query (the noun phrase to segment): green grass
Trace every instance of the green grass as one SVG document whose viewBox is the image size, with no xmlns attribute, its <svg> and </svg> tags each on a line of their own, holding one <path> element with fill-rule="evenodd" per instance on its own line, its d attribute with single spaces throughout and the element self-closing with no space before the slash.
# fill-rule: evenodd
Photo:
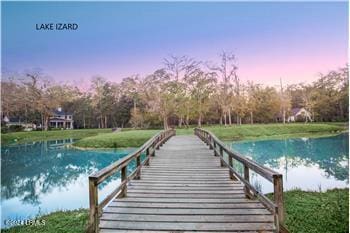
<svg viewBox="0 0 350 233">
<path fill-rule="evenodd" d="M 278 138 L 301 137 L 315 137 L 328 135 L 332 135 L 346 130 L 346 127 L 342 124 L 334 124 L 322 123 L 312 124 L 297 123 L 293 124 L 260 124 L 248 125 L 221 127 L 216 126 L 212 127 L 204 127 L 209 130 L 222 140 L 240 140 L 253 139 Z"/>
<path fill-rule="evenodd" d="M 328 124 L 323 123 L 315 124 L 302 124 L 262 124 L 233 126 L 209 126 L 203 128 L 210 130 L 222 140 L 232 140 L 255 139 L 275 138 L 298 137 L 311 137 L 332 135 L 345 130 L 344 124 Z M 74 146 L 85 148 L 106 148 L 129 147 L 138 147 L 140 146 L 160 130 L 128 130 L 115 133 L 110 133 L 100 134 L 96 136 L 84 138 L 74 143 Z M 176 135 L 186 135 L 193 134 L 193 128 L 181 128 L 176 130 Z"/>
<path fill-rule="evenodd" d="M 45 140 L 53 140 L 70 138 L 77 139 L 96 135 L 100 133 L 112 132 L 111 131 L 111 129 L 76 129 L 74 130 L 64 130 L 42 131 L 19 132 L 17 132 L 2 134 L 1 135 L 1 144 L 4 145 L 14 143 L 20 143 L 36 141 Z"/>
<path fill-rule="evenodd" d="M 204 126 L 203 128 L 208 130 L 215 134 L 219 139 L 224 140 L 241 140 L 254 139 L 277 138 L 300 137 L 304 136 L 311 137 L 315 137 L 333 135 L 347 130 L 347 123 L 313 123 L 309 124 L 299 123 L 294 123 L 292 124 L 254 124 L 252 125 L 248 124 L 237 126 L 238 125 L 226 126 L 222 126 L 218 125 L 212 126 Z M 184 128 L 176 129 L 177 135 L 193 134 L 194 126 L 189 128 Z"/>
<path fill-rule="evenodd" d="M 284 193 L 286 220 L 285 222 L 287 227 L 291 233 L 343 233 L 348 232 L 349 217 L 349 189 L 334 189 L 326 192 L 309 192 L 298 190 L 289 191 Z M 2 232 L 7 233 L 32 233 L 36 232 L 41 233 L 54 233 L 58 232 L 73 233 L 85 232 L 88 219 L 88 211 L 83 209 L 72 211 L 63 211 L 55 212 L 38 219 L 45 220 L 45 226 L 23 226 L 13 227 Z"/>
<path fill-rule="evenodd" d="M 39 221 L 44 220 L 46 225 L 37 226 L 33 225 L 12 227 L 8 229 L 2 229 L 1 232 L 8 233 L 58 233 L 56 232 L 65 233 L 82 233 L 86 232 L 86 228 L 88 220 L 88 211 L 85 209 L 78 209 L 80 210 L 66 211 L 60 211 L 49 214 L 38 218 Z"/>
<path fill-rule="evenodd" d="M 73 145 L 84 148 L 105 148 L 128 147 L 139 147 L 160 130 L 141 130 L 123 129 L 123 131 L 116 133 L 112 133 L 110 129 L 83 129 L 81 130 L 67 130 L 45 131 L 19 132 L 2 134 L 1 141 L 2 145 L 13 143 L 19 143 L 43 140 L 49 140 L 69 138 L 81 139 Z M 215 126 L 204 126 L 204 128 L 209 130 L 222 140 L 237 140 L 258 139 L 273 138 L 302 137 L 315 137 L 332 135 L 347 130 L 347 123 L 313 123 L 309 124 L 299 123 L 294 124 L 260 124 L 236 126 L 236 125 L 226 127 L 217 125 Z M 193 128 L 180 128 L 176 130 L 177 135 L 193 134 Z"/>
<path fill-rule="evenodd" d="M 123 131 L 116 133 L 112 133 L 98 134 L 100 135 L 84 138 L 82 139 L 73 144 L 73 145 L 77 147 L 92 148 L 108 148 L 131 147 L 138 147 L 145 143 L 147 140 L 161 130 L 126 130 L 128 131 Z"/>
<path fill-rule="evenodd" d="M 326 233 L 344 233 L 348 232 L 349 220 L 349 189 L 333 189 L 326 192 L 307 192 L 299 190 L 289 191 L 284 193 L 284 200 L 286 215 L 285 224 L 291 233 L 317 233 L 321 232 Z"/>
</svg>

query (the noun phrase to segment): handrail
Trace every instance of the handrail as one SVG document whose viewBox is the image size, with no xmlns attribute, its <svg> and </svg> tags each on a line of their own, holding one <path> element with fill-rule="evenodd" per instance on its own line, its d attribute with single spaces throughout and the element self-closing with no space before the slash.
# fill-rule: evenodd
<svg viewBox="0 0 350 233">
<path fill-rule="evenodd" d="M 158 133 L 141 146 L 140 148 L 121 159 L 100 170 L 89 176 L 89 190 L 90 210 L 90 214 L 88 230 L 90 232 L 98 232 L 99 218 L 103 208 L 115 197 L 125 197 L 127 192 L 127 183 L 132 179 L 140 179 L 142 166 L 149 165 L 150 159 L 151 156 L 155 156 L 155 151 L 167 141 L 171 137 L 176 134 L 174 129 L 168 129 L 170 130 L 165 130 Z M 109 177 L 119 171 L 121 171 L 121 182 L 119 186 L 103 200 L 98 204 L 98 185 L 100 184 Z M 134 171 L 129 175 L 127 173 L 127 165 L 136 158 L 136 167 Z M 146 158 L 141 164 L 141 154 L 146 152 Z"/>
<path fill-rule="evenodd" d="M 240 180 L 244 185 L 245 195 L 249 198 L 257 197 L 274 215 L 276 224 L 277 232 L 289 232 L 284 226 L 283 188 L 283 182 L 282 175 L 265 166 L 259 164 L 254 161 L 243 156 L 231 150 L 211 132 L 200 128 L 195 128 L 194 130 L 196 135 L 208 145 L 210 149 L 214 149 L 214 155 L 220 157 L 221 166 L 225 166 L 229 168 L 229 174 L 231 179 Z M 274 203 L 269 199 L 262 193 L 255 189 L 250 182 L 249 170 L 252 170 L 256 173 L 262 176 L 274 184 Z M 234 169 L 233 164 L 233 160 L 240 162 L 244 168 L 244 175 L 242 176 Z M 225 161 L 223 157 L 225 151 L 228 157 L 228 162 Z"/>
</svg>

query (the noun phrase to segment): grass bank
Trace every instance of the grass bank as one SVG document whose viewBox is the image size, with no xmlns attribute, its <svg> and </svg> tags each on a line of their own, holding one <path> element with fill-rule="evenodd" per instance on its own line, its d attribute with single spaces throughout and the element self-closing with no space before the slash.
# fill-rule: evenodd
<svg viewBox="0 0 350 233">
<path fill-rule="evenodd" d="M 343 233 L 348 232 L 349 216 L 349 189 L 334 189 L 323 193 L 319 192 L 309 192 L 297 190 L 285 192 L 284 194 L 286 214 L 286 225 L 291 233 L 297 233 L 301 232 L 306 233 L 316 233 L 320 232 L 327 233 Z M 36 232 L 41 233 L 54 233 L 59 232 L 74 233 L 85 232 L 86 226 L 88 219 L 88 210 L 81 210 L 61 212 L 57 212 L 38 218 L 45 220 L 45 226 L 19 226 L 2 231 L 6 233 L 32 233 Z"/>
<path fill-rule="evenodd" d="M 255 139 L 276 138 L 283 139 L 281 138 L 302 137 L 315 137 L 333 135 L 347 130 L 347 124 L 317 123 L 310 124 L 298 123 L 294 123 L 292 124 L 265 124 L 243 125 L 239 126 L 219 127 L 216 126 L 212 127 L 204 127 L 209 130 L 222 140 L 238 140 Z"/>
<path fill-rule="evenodd" d="M 237 140 L 254 139 L 275 138 L 298 137 L 310 137 L 332 135 L 346 130 L 345 124 L 329 124 L 325 123 L 313 124 L 305 124 L 302 123 L 298 124 L 259 124 L 235 126 L 209 126 L 204 128 L 209 130 L 219 137 L 222 140 Z M 82 148 L 106 148 L 129 147 L 138 147 L 140 146 L 160 130 L 127 130 L 116 133 L 110 133 L 100 134 L 96 136 L 88 137 L 82 139 L 73 144 L 74 146 Z M 177 135 L 186 135 L 193 134 L 193 128 L 181 128 L 176 130 Z"/>
<path fill-rule="evenodd" d="M 349 232 L 349 189 L 333 189 L 326 192 L 307 192 L 299 190 L 288 191 L 284 193 L 284 200 L 286 215 L 285 223 L 290 232 L 295 233 L 303 232 L 308 233 L 317 233 L 321 232 L 326 233 L 344 233 Z"/>
<path fill-rule="evenodd" d="M 1 141 L 2 145 L 13 143 L 19 143 L 43 140 L 50 140 L 70 138 L 79 139 L 74 145 L 82 148 L 105 148 L 128 147 L 136 147 L 140 146 L 160 130 L 136 130 L 126 129 L 117 133 L 112 133 L 110 129 L 82 129 L 80 130 L 66 130 L 44 131 L 20 132 L 9 133 L 1 135 Z M 235 126 L 204 126 L 204 128 L 210 130 L 222 140 L 239 140 L 254 139 L 277 138 L 300 137 L 315 137 L 332 135 L 347 130 L 347 123 L 314 123 L 310 124 L 298 123 L 294 124 L 260 124 Z M 180 128 L 176 130 L 178 135 L 189 134 L 193 134 L 193 128 Z"/>
<path fill-rule="evenodd" d="M 123 131 L 115 133 L 108 133 L 100 134 L 95 136 L 84 138 L 72 144 L 76 147 L 87 148 L 109 148 L 132 147 L 138 147 L 145 143 L 147 140 L 161 130 L 126 130 L 128 131 Z"/>
<path fill-rule="evenodd" d="M 75 129 L 73 130 L 63 130 L 41 131 L 19 132 L 8 133 L 4 134 L 1 134 L 1 145 L 5 145 L 13 143 L 20 143 L 36 141 L 45 140 L 54 140 L 70 138 L 76 139 L 80 139 L 86 137 L 97 135 L 101 133 L 104 133 L 111 132 L 111 129 Z"/>
<path fill-rule="evenodd" d="M 30 225 L 18 226 L 12 227 L 8 229 L 2 229 L 1 232 L 8 233 L 55 233 L 59 232 L 70 233 L 84 233 L 88 222 L 88 211 L 85 209 L 78 209 L 80 210 L 66 211 L 62 211 L 54 212 L 36 219 L 40 221 L 44 220 L 46 225 Z"/>
</svg>

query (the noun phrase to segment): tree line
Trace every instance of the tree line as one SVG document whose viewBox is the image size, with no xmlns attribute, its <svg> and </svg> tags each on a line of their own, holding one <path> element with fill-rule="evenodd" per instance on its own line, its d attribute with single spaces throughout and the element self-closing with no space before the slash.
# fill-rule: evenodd
<svg viewBox="0 0 350 233">
<path fill-rule="evenodd" d="M 83 90 L 75 85 L 57 83 L 39 72 L 27 72 L 21 75 L 11 75 L 1 81 L 2 106 L 2 115 L 11 117 L 15 116 L 20 117 L 23 122 L 42 124 L 44 129 L 49 129 L 49 119 L 54 109 L 58 107 L 73 113 L 75 128 L 98 128 L 121 127 L 150 128 L 165 127 L 187 127 L 193 124 L 200 126 L 204 124 L 221 124 L 225 125 L 249 123 L 266 123 L 279 121 L 284 122 L 293 108 L 304 108 L 310 112 L 314 121 L 348 121 L 348 66 L 320 75 L 319 79 L 310 84 L 281 85 L 277 87 L 258 84 L 251 81 L 242 82 L 238 74 L 238 69 L 235 56 L 230 53 L 222 52 L 219 57 L 217 63 L 197 61 L 187 56 L 174 56 L 164 59 L 163 67 L 146 76 L 135 75 L 125 78 L 120 82 L 112 82 L 102 77 L 92 77 L 89 90 Z"/>
</svg>

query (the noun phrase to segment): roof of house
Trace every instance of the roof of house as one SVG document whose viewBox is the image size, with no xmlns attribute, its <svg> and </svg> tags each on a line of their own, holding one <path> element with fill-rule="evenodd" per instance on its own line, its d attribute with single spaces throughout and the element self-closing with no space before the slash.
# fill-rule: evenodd
<svg viewBox="0 0 350 233">
<path fill-rule="evenodd" d="M 72 115 L 72 113 L 70 112 L 65 112 L 64 110 L 60 109 L 56 109 L 53 111 L 53 115 L 60 116 Z"/>
<path fill-rule="evenodd" d="M 309 113 L 310 112 L 305 109 L 305 108 L 301 107 L 303 108 L 292 108 L 291 111 L 292 114 L 290 114 L 294 116 L 299 113 L 299 111 L 303 109 L 305 111 Z"/>
<path fill-rule="evenodd" d="M 297 115 L 299 111 L 303 109 L 306 111 L 308 111 L 304 109 L 306 108 L 301 107 L 303 108 L 293 108 L 290 110 L 290 114 L 286 114 L 286 118 L 288 116 L 296 116 L 296 113 Z M 283 117 L 283 114 L 280 112 L 276 114 L 276 117 L 281 118 Z"/>
<path fill-rule="evenodd" d="M 54 121 L 61 122 L 67 122 L 72 120 L 61 119 L 63 118 L 56 118 L 54 117 L 49 119 L 50 122 Z"/>
<path fill-rule="evenodd" d="M 302 108 L 292 108 L 291 111 L 291 115 L 293 115 L 293 116 L 297 114 Z"/>
<path fill-rule="evenodd" d="M 21 118 L 17 116 L 18 117 L 9 117 L 5 116 L 4 115 L 3 120 L 10 123 L 16 123 L 23 122 L 23 120 L 21 120 Z"/>
</svg>

